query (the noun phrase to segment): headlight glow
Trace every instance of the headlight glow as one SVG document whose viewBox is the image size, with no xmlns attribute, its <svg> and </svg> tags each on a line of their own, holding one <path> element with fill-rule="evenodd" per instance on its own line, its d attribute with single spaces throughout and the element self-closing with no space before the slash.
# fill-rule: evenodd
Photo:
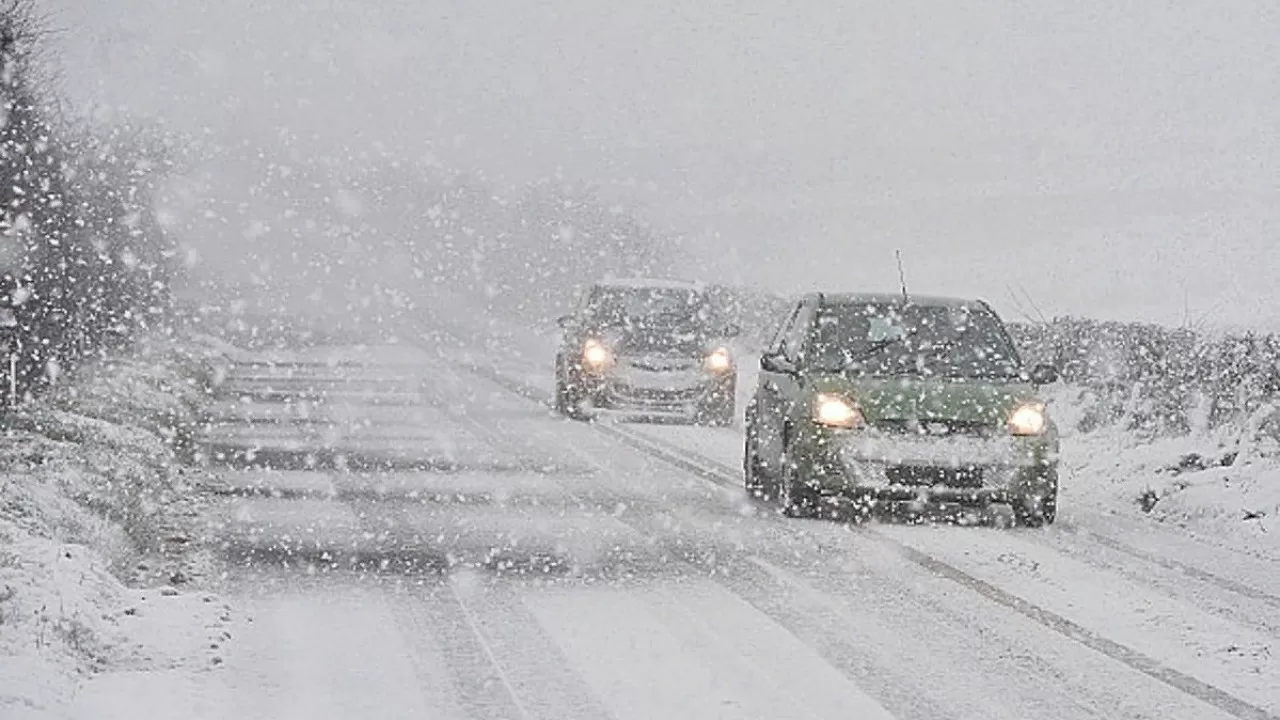
<svg viewBox="0 0 1280 720">
<path fill-rule="evenodd" d="M 600 341 L 593 339 L 588 339 L 584 344 L 582 354 L 582 360 L 584 365 L 594 369 L 599 369 L 607 365 L 611 358 L 611 352 Z"/>
<path fill-rule="evenodd" d="M 859 427 L 865 422 L 861 412 L 849 399 L 836 395 L 821 393 L 815 397 L 813 411 L 813 418 L 816 423 L 824 426 L 850 429 Z"/>
<path fill-rule="evenodd" d="M 725 372 L 733 368 L 733 359 L 728 349 L 721 347 L 714 350 L 704 357 L 704 366 L 709 370 L 715 372 Z"/>
<path fill-rule="evenodd" d="M 1009 430 L 1013 435 L 1026 436 L 1031 436 L 1043 434 L 1047 427 L 1048 422 L 1043 405 L 1036 403 L 1030 403 L 1019 406 L 1011 414 L 1008 421 Z"/>
</svg>

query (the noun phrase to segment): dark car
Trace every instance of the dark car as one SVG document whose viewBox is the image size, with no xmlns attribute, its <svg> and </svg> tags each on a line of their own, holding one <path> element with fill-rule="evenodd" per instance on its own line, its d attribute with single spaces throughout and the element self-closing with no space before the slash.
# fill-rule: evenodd
<svg viewBox="0 0 1280 720">
<path fill-rule="evenodd" d="M 790 515 L 810 515 L 842 505 L 864 518 L 878 504 L 1008 503 L 1019 525 L 1043 525 L 1054 521 L 1057 506 L 1059 438 L 1036 387 L 1055 380 L 1058 372 L 1050 365 L 1026 371 L 1000 317 L 983 301 L 948 298 L 815 294 L 795 302 L 762 356 L 758 389 L 746 411 L 745 482 L 748 491 L 779 498 Z"/>
<path fill-rule="evenodd" d="M 739 332 L 737 327 L 722 318 L 704 288 L 697 284 L 663 280 L 639 279 L 597 282 L 584 293 L 575 312 L 558 320 L 564 332 L 555 362 L 557 411 L 578 420 L 604 412 L 652 417 L 673 416 L 703 424 L 726 426 L 734 421 L 737 368 L 728 341 Z"/>
</svg>

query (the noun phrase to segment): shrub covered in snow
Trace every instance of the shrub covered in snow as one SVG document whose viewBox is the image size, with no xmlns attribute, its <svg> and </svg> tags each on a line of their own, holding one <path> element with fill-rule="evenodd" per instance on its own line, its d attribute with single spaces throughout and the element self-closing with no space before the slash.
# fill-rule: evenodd
<svg viewBox="0 0 1280 720">
<path fill-rule="evenodd" d="M 195 491 L 202 472 L 183 463 L 184 444 L 201 419 L 205 352 L 166 342 L 148 342 L 129 357 L 87 363 L 75 379 L 7 416 L 0 458 L 0 687 L 0 717 L 18 709 L 41 708 L 64 699 L 75 676 L 107 666 L 142 662 L 143 655 L 125 627 L 139 611 L 140 599 L 164 594 L 128 588 L 162 587 L 166 593 L 181 593 L 209 572 L 211 556 L 203 550 L 195 524 L 201 496 Z"/>
<path fill-rule="evenodd" d="M 170 247 L 150 204 L 157 180 L 167 171 L 171 160 L 161 134 L 134 127 L 77 127 L 58 110 L 38 59 L 42 29 L 33 2 L 19 0 L 0 5 L 0 192 L 0 302 L 16 313 L 23 352 L 19 378 L 24 388 L 39 388 L 53 367 L 64 366 L 128 340 L 137 332 L 153 328 L 162 319 L 169 294 Z"/>
<path fill-rule="evenodd" d="M 1029 362 L 1048 362 L 1060 368 L 1065 383 L 1079 390 L 1080 431 L 1113 425 L 1153 435 L 1181 434 L 1261 421 L 1268 430 L 1267 416 L 1280 392 L 1280 338 L 1256 335 L 1212 335 L 1146 324 L 1107 322 L 1078 318 L 1059 318 L 1046 323 L 1010 323 L 1011 332 Z"/>
</svg>

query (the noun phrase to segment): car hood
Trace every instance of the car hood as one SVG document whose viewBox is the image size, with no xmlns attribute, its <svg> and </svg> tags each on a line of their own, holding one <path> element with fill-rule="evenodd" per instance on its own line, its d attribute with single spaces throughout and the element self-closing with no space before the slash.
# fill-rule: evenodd
<svg viewBox="0 0 1280 720">
<path fill-rule="evenodd" d="M 1040 401 L 1031 384 L 1016 380 L 894 377 L 889 378 L 831 374 L 814 377 L 812 385 L 816 391 L 846 395 L 859 405 L 868 423 L 873 426 L 901 421 L 919 421 L 936 420 L 976 425 L 1003 426 L 1012 411 L 1022 404 Z"/>
<path fill-rule="evenodd" d="M 593 334 L 607 344 L 619 355 L 656 354 L 697 356 L 705 353 L 717 338 L 706 330 L 694 327 L 674 325 L 628 325 L 598 327 Z"/>
</svg>

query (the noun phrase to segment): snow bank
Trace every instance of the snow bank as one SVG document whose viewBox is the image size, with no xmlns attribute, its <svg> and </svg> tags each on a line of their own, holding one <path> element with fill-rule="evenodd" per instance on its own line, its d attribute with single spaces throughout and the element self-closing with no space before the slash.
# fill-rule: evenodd
<svg viewBox="0 0 1280 720">
<path fill-rule="evenodd" d="M 202 473 L 184 464 L 199 420 L 208 366 L 217 349 L 204 345 L 158 341 L 142 346 L 135 355 L 90 364 L 57 390 L 3 417 L 4 439 L 0 451 L 0 718 L 57 717 L 84 677 L 103 670 L 162 662 L 154 648 L 138 642 L 149 616 L 165 614 L 155 604 L 196 605 L 180 613 L 199 622 L 204 635 L 216 634 L 225 610 L 193 588 L 212 569 L 212 556 L 202 548 L 194 531 L 200 500 L 194 488 Z M 186 662 L 211 662 L 197 651 Z"/>
<path fill-rule="evenodd" d="M 1269 406 L 1259 409 L 1252 416 L 1223 425 L 1180 432 L 1149 433 L 1117 421 L 1100 427 L 1092 426 L 1090 389 L 1077 385 L 1065 385 L 1055 390 L 1051 406 L 1063 429 L 1064 511 L 1070 516 L 1070 507 L 1085 508 L 1107 514 L 1142 516 L 1159 523 L 1179 528 L 1184 532 L 1258 556 L 1280 560 L 1280 442 L 1272 429 L 1277 413 Z"/>
<path fill-rule="evenodd" d="M 1115 513 L 1135 514 L 1259 555 L 1280 558 L 1280 432 L 1280 339 L 1270 336 L 1229 336 L 1146 324 L 1106 322 L 1069 317 L 1044 323 L 1011 323 L 1023 354 L 1032 362 L 1051 362 L 1063 369 L 1064 382 L 1052 390 L 1054 412 L 1064 433 L 1065 493 L 1073 504 Z"/>
</svg>

